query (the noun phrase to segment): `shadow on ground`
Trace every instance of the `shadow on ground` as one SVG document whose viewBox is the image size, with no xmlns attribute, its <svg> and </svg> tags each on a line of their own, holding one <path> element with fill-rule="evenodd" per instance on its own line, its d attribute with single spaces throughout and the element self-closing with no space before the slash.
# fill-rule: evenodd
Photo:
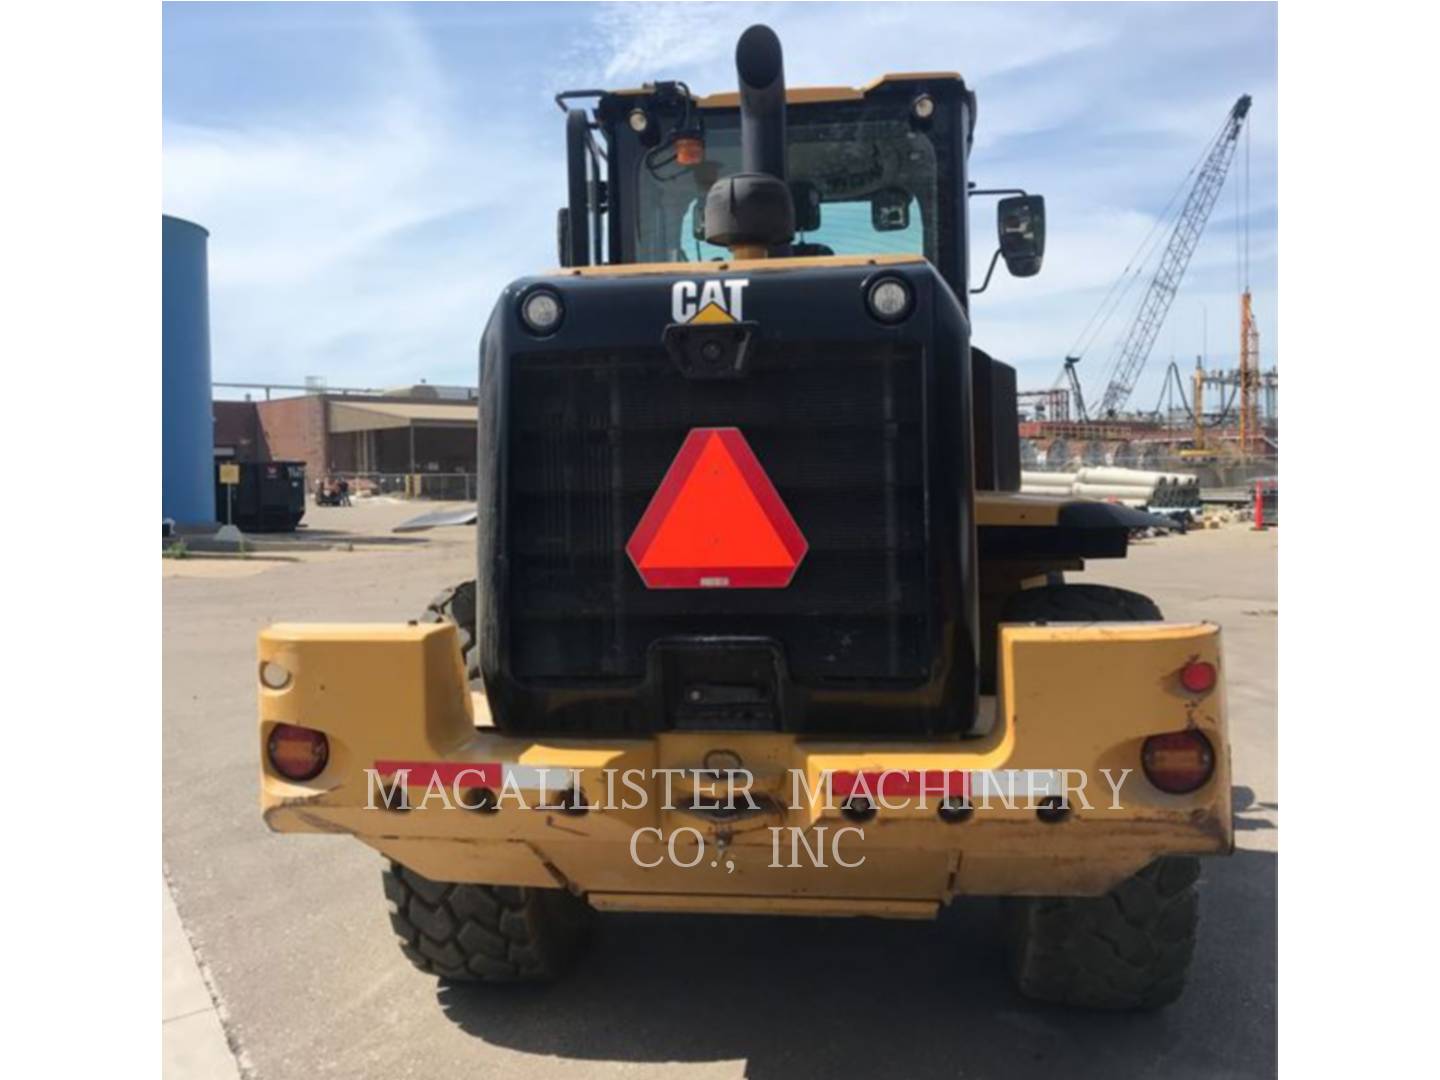
<svg viewBox="0 0 1440 1080">
<path fill-rule="evenodd" d="M 1262 814 L 1278 814 L 1278 803 L 1272 802 L 1257 801 L 1254 791 L 1249 786 L 1232 786 L 1232 807 L 1234 828 L 1238 831 L 1261 830 L 1275 830 L 1278 826 Z"/>
<path fill-rule="evenodd" d="M 418 535 L 399 535 L 380 529 L 368 529 L 364 531 L 352 531 L 337 529 L 302 527 L 292 533 L 260 534 L 256 536 L 247 535 L 247 540 L 258 540 L 263 543 L 267 538 L 279 541 L 291 541 L 312 545 L 340 545 L 352 544 L 365 546 L 412 547 L 425 544 L 428 538 Z"/>
<path fill-rule="evenodd" d="M 738 917 L 614 916 L 600 919 L 593 948 L 568 980 L 551 987 L 439 986 L 439 999 L 448 1017 L 464 1031 L 500 1047 L 582 1061 L 673 1062 L 743 1061 L 752 1080 L 846 1075 L 907 1078 L 950 1077 L 1161 1077 L 1270 1076 L 1275 1074 L 1276 855 L 1238 851 L 1231 859 L 1205 861 L 1200 945 L 1187 994 L 1177 1006 L 1152 1014 L 1087 1013 L 1033 1005 L 1018 996 L 1009 983 L 999 931 L 999 902 L 984 899 L 955 905 L 934 923 Z"/>
</svg>

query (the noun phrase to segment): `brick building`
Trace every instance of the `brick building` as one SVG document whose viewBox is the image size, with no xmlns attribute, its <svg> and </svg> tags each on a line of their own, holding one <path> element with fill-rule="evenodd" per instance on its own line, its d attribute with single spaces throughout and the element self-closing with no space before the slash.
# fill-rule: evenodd
<svg viewBox="0 0 1440 1080">
<path fill-rule="evenodd" d="M 379 394 L 315 393 L 257 401 L 213 401 L 215 455 L 242 461 L 303 460 L 309 480 L 329 475 L 402 477 L 413 474 L 474 474 L 476 461 L 478 409 L 473 390 L 422 386 Z"/>
</svg>

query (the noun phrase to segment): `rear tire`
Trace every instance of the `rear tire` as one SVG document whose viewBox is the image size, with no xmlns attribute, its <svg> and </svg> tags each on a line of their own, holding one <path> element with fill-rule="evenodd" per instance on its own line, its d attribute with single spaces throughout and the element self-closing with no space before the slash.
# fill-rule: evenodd
<svg viewBox="0 0 1440 1080">
<path fill-rule="evenodd" d="M 1166 856 L 1159 859 L 1100 898 L 1021 898 L 1009 901 L 1012 971 L 1018 989 L 1027 997 L 1041 1001 L 1095 1009 L 1142 1010 L 1165 1006 L 1180 998 L 1194 951 L 1198 921 L 1198 859 L 1192 856 Z"/>
<path fill-rule="evenodd" d="M 1164 618 L 1154 601 L 1139 593 L 1109 586 L 1080 584 L 1048 584 L 1042 587 L 1019 590 L 1007 599 L 1003 609 L 1002 622 L 1016 622 L 1160 621 Z"/>
<path fill-rule="evenodd" d="M 470 580 L 447 589 L 432 599 L 418 620 L 423 623 L 448 622 L 457 627 L 467 675 L 472 684 L 480 681 L 479 651 L 476 633 L 476 581 Z"/>
<path fill-rule="evenodd" d="M 593 913 L 584 900 L 560 889 L 435 882 L 392 861 L 382 874 L 391 922 L 404 953 L 419 970 L 452 981 L 493 982 L 535 982 L 552 980 L 571 965 L 586 943 Z"/>
</svg>

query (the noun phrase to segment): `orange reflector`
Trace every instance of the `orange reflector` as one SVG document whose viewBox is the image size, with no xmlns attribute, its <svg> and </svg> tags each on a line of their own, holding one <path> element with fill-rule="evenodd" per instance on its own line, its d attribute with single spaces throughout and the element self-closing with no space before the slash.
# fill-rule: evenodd
<svg viewBox="0 0 1440 1080">
<path fill-rule="evenodd" d="M 1205 661 L 1191 661 L 1184 665 L 1180 671 L 1179 676 L 1182 686 L 1188 691 L 1195 693 L 1204 693 L 1213 689 L 1217 681 L 1217 671 L 1214 665 Z"/>
<path fill-rule="evenodd" d="M 302 781 L 312 779 L 324 769 L 328 759 L 328 738 L 321 732 L 301 726 L 280 723 L 271 730 L 267 746 L 267 751 L 271 764 L 279 774 L 292 781 Z"/>
<path fill-rule="evenodd" d="M 1146 739 L 1142 749 L 1142 763 L 1145 774 L 1152 784 L 1162 791 L 1173 794 L 1186 794 L 1199 788 L 1210 778 L 1214 769 L 1214 752 L 1207 738 L 1198 731 L 1188 730 L 1157 735 Z"/>
<path fill-rule="evenodd" d="M 697 428 L 690 431 L 626 546 L 627 554 L 648 588 L 784 588 L 789 584 L 809 546 L 742 433 L 737 428 Z"/>
<path fill-rule="evenodd" d="M 695 166 L 704 161 L 704 142 L 699 138 L 683 137 L 675 140 L 674 145 L 675 159 L 678 164 L 684 166 Z"/>
</svg>

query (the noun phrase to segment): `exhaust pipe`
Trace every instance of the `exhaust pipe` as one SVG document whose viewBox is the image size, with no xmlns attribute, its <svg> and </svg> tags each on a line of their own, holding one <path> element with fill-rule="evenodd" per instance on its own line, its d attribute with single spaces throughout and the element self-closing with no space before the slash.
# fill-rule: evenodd
<svg viewBox="0 0 1440 1080">
<path fill-rule="evenodd" d="M 742 171 L 751 174 L 765 173 L 782 181 L 787 180 L 786 157 L 786 107 L 782 49 L 777 35 L 768 26 L 756 25 L 744 31 L 737 44 L 736 54 L 741 120 Z"/>
<path fill-rule="evenodd" d="M 771 247 L 789 243 L 795 234 L 794 204 L 786 180 L 785 88 L 782 49 L 777 35 L 769 27 L 758 24 L 747 29 L 740 37 L 735 54 L 740 99 L 742 171 L 713 185 L 706 197 L 705 220 L 707 242 L 728 247 L 734 258 L 765 258 Z"/>
</svg>

